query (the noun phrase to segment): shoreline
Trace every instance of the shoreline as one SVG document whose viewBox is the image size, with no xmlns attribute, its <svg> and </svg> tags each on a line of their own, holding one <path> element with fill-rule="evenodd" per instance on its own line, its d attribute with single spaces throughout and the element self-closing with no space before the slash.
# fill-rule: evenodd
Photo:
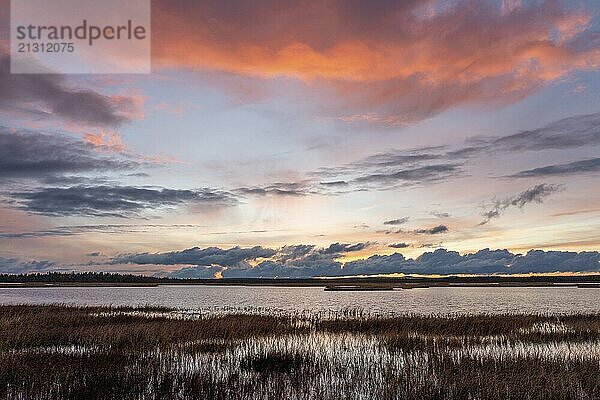
<svg viewBox="0 0 600 400">
<path fill-rule="evenodd" d="M 581 276 L 574 279 L 552 279 L 518 278 L 508 279 L 496 277 L 458 278 L 420 278 L 416 279 L 396 278 L 368 278 L 302 279 L 271 279 L 229 280 L 223 279 L 156 282 L 18 282 L 0 282 L 0 288 L 4 289 L 17 288 L 47 288 L 70 287 L 100 287 L 111 288 L 175 286 L 268 287 L 321 287 L 328 291 L 365 291 L 398 290 L 437 288 L 492 287 L 510 288 L 537 287 L 558 288 L 565 287 L 588 288 L 600 288 L 600 279 L 596 276 Z"/>
</svg>

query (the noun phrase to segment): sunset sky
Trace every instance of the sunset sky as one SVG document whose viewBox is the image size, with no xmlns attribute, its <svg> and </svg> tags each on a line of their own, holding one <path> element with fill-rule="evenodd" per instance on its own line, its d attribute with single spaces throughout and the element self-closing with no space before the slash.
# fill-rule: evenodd
<svg viewBox="0 0 600 400">
<path fill-rule="evenodd" d="M 441 248 L 465 254 L 488 248 L 526 254 L 529 250 L 593 252 L 588 269 L 599 269 L 600 219 L 600 7 L 599 1 L 440 0 L 370 1 L 349 0 L 297 1 L 156 0 L 152 2 L 152 73 L 136 75 L 14 75 L 9 70 L 9 2 L 0 0 L 0 273 L 57 270 L 99 270 L 151 274 L 203 270 L 197 276 L 210 276 L 228 269 L 249 270 L 260 263 L 271 268 L 320 267 L 400 252 L 407 260 Z M 369 266 L 371 274 L 393 271 Z"/>
</svg>

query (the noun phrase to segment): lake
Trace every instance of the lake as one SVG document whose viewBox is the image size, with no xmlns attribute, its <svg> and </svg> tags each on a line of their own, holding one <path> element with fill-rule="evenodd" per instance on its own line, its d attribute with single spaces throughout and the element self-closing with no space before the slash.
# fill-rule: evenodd
<svg viewBox="0 0 600 400">
<path fill-rule="evenodd" d="M 156 287 L 60 287 L 38 288 L 0 288 L 0 304 L 49 304 L 134 306 L 153 305 L 184 309 L 237 308 L 258 308 L 275 309 L 290 312 L 305 311 L 318 312 L 360 308 L 371 313 L 396 314 L 414 313 L 421 314 L 485 313 L 489 314 L 510 313 L 600 313 L 600 288 L 554 287 L 447 287 L 371 292 L 329 292 L 317 287 L 271 287 L 163 285 Z"/>
</svg>

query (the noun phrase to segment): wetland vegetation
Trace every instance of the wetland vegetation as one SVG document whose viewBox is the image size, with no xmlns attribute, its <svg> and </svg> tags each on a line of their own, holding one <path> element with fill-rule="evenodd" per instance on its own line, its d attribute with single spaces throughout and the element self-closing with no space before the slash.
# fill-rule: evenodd
<svg viewBox="0 0 600 400">
<path fill-rule="evenodd" d="M 600 399 L 600 315 L 407 315 L 374 315 L 358 310 L 295 313 L 266 309 L 235 309 L 179 310 L 156 307 L 126 308 L 0 305 L 0 397 L 10 399 L 414 399 Z"/>
</svg>

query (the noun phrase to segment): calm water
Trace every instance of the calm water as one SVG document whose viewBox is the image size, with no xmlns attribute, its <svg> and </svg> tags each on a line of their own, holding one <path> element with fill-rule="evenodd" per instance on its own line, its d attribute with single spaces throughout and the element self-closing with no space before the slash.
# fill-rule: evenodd
<svg viewBox="0 0 600 400">
<path fill-rule="evenodd" d="M 505 287 L 491 288 L 435 288 L 370 292 L 327 292 L 319 288 L 189 286 L 161 286 L 157 287 L 132 287 L 110 288 L 88 287 L 66 288 L 0 288 L 0 304 L 26 304 L 63 303 L 77 305 L 110 305 L 121 306 L 156 305 L 187 309 L 232 307 L 239 308 L 249 307 L 274 308 L 291 312 L 298 311 L 321 311 L 360 308 L 373 313 L 417 313 L 421 314 L 442 313 L 502 313 L 509 312 L 532 313 L 572 313 L 579 312 L 600 313 L 600 288 L 559 287 L 555 288 L 509 288 Z"/>
</svg>

